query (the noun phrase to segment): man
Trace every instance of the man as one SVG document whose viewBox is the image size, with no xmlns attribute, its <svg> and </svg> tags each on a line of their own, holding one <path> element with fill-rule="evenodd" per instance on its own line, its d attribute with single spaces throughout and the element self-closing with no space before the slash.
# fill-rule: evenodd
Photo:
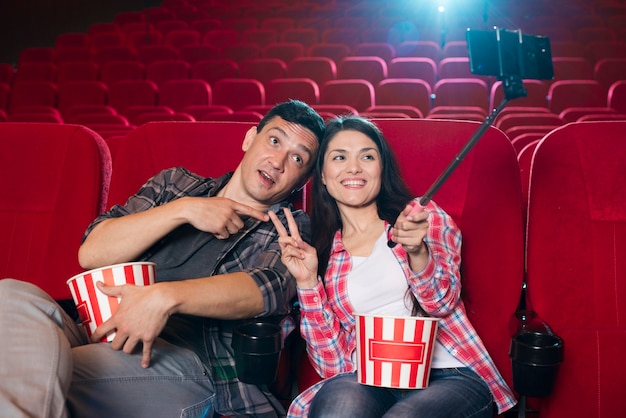
<svg viewBox="0 0 626 418">
<path fill-rule="evenodd" d="M 117 205 L 89 225 L 79 252 L 79 262 L 87 269 L 136 260 L 154 261 L 157 265 L 157 284 L 145 287 L 99 285 L 101 292 L 122 299 L 116 314 L 96 330 L 91 339 L 94 343 L 114 329 L 117 334 L 111 343 L 89 344 L 84 334 L 50 298 L 34 286 L 14 280 L 0 280 L 0 367 L 0 416 L 151 417 L 211 417 L 215 414 L 271 417 L 284 414 L 283 408 L 265 387 L 245 384 L 237 379 L 230 345 L 233 327 L 242 319 L 261 316 L 285 317 L 295 294 L 295 282 L 281 262 L 276 231 L 266 212 L 271 209 L 278 214 L 292 191 L 304 185 L 313 166 L 324 125 L 320 116 L 301 101 L 289 101 L 273 107 L 258 125 L 247 132 L 243 142 L 244 157 L 234 172 L 215 179 L 202 178 L 182 168 L 165 170 L 152 178 L 123 206 Z M 308 218 L 300 211 L 298 219 L 300 229 L 309 230 Z M 289 321 L 282 321 L 285 332 L 289 331 Z"/>
</svg>

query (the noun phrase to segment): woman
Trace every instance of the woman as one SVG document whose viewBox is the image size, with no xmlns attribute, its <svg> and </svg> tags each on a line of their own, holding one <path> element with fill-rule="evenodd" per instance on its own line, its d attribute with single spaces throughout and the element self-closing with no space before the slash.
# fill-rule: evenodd
<svg viewBox="0 0 626 418">
<path fill-rule="evenodd" d="M 453 220 L 433 202 L 421 208 L 400 176 L 392 151 L 377 127 L 368 120 L 354 116 L 335 119 L 328 123 L 313 178 L 312 211 L 313 247 L 301 239 L 293 218 L 286 212 L 289 231 L 270 213 L 281 237 L 282 261 L 296 278 L 302 315 L 301 332 L 307 343 L 307 351 L 317 371 L 325 380 L 311 387 L 295 399 L 289 410 L 289 416 L 336 417 L 426 416 L 431 417 L 492 417 L 494 403 L 499 413 L 511 408 L 515 400 L 468 319 L 461 299 L 460 266 L 461 234 Z M 357 383 L 355 353 L 356 341 L 354 312 L 381 313 L 403 316 L 420 315 L 440 318 L 429 386 L 420 390 L 403 390 L 368 386 Z"/>
</svg>

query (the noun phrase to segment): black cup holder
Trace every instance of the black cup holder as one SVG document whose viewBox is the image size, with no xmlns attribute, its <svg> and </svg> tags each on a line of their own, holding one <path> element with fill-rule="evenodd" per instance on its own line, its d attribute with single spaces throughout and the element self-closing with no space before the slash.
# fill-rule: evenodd
<svg viewBox="0 0 626 418">
<path fill-rule="evenodd" d="M 561 338 L 549 332 L 521 331 L 512 337 L 509 356 L 512 360 L 513 380 L 515 390 L 521 395 L 532 397 L 541 397 L 548 396 L 552 391 L 560 363 L 563 361 L 563 342 Z"/>
</svg>

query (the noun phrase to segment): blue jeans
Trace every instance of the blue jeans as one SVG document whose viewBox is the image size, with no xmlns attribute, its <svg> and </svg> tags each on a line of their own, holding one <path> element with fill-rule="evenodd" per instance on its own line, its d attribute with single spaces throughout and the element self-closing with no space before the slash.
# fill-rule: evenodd
<svg viewBox="0 0 626 418">
<path fill-rule="evenodd" d="M 361 418 L 388 417 L 412 417 L 445 418 L 458 417 L 489 418 L 493 416 L 493 401 L 488 386 L 478 375 L 468 368 L 432 369 L 429 384 L 426 389 L 408 390 L 381 388 L 357 383 L 356 373 L 344 374 L 327 380 L 312 401 L 309 417 L 313 418 L 322 417 L 357 417 Z"/>
<path fill-rule="evenodd" d="M 169 417 L 196 418 L 213 416 L 214 388 L 197 355 L 186 349 L 159 339 L 154 347 L 152 365 L 145 370 L 140 364 L 141 352 L 129 355 L 112 349 L 108 343 L 88 344 L 84 330 L 78 327 L 59 305 L 40 289 L 29 283 L 3 278 L 0 282 L 0 391 L 0 415 L 18 418 L 29 417 L 65 418 L 69 416 L 81 417 L 121 417 L 136 418 Z"/>
</svg>

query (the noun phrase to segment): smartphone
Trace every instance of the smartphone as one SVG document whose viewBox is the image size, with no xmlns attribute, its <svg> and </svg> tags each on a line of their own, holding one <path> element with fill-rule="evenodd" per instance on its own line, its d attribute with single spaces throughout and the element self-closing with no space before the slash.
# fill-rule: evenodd
<svg viewBox="0 0 626 418">
<path fill-rule="evenodd" d="M 548 80 L 554 77 L 550 44 L 549 38 L 544 36 L 523 34 L 519 31 L 514 31 L 502 29 L 497 29 L 489 31 L 468 29 L 466 35 L 470 65 L 470 70 L 473 74 L 495 76 L 502 78 L 514 76 L 524 79 L 533 79 Z"/>
</svg>

